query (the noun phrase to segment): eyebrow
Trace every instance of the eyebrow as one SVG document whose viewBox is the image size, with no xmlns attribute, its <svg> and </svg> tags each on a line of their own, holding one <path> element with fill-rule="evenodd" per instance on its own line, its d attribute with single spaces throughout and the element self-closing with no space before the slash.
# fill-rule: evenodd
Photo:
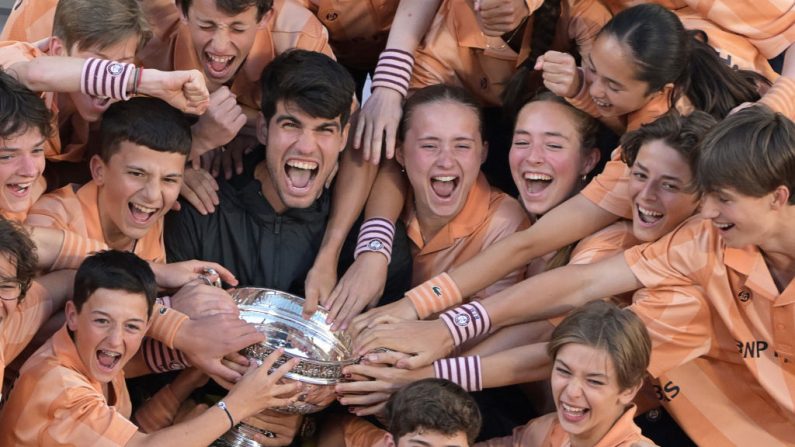
<svg viewBox="0 0 795 447">
<path fill-rule="evenodd" d="M 475 141 L 475 138 L 464 136 L 458 136 L 453 138 L 453 141 Z M 441 141 L 441 138 L 434 136 L 427 136 L 425 137 L 421 137 L 417 139 L 421 141 L 427 140 L 436 141 Z"/>
<path fill-rule="evenodd" d="M 144 172 L 148 174 L 150 171 L 142 167 L 131 164 L 127 164 L 129 165 L 126 165 L 126 169 L 136 170 Z M 165 174 L 164 177 L 183 177 L 183 174 L 181 173 L 172 172 L 172 173 Z"/>
<path fill-rule="evenodd" d="M 622 83 L 615 80 L 611 78 L 604 76 L 603 76 L 607 81 L 615 84 L 621 87 L 625 87 Z M 587 57 L 587 58 L 589 62 L 594 69 L 594 70 L 598 72 L 599 71 L 595 65 L 592 59 L 590 53 Z"/>
<path fill-rule="evenodd" d="M 18 147 L 0 146 L 0 151 L 18 151 L 22 149 Z M 45 143 L 46 139 L 43 139 L 35 144 L 34 143 L 34 147 L 42 146 Z"/>
<path fill-rule="evenodd" d="M 120 62 L 128 62 L 133 60 L 134 56 L 122 58 L 113 58 L 99 51 L 95 53 L 98 57 L 102 59 L 113 60 Z"/>
<path fill-rule="evenodd" d="M 288 121 L 304 126 L 303 122 L 297 118 L 291 115 L 287 114 L 283 114 L 276 117 L 276 122 L 279 123 L 286 121 Z M 321 123 L 314 127 L 314 130 L 318 130 L 327 128 L 332 127 L 338 130 L 341 128 L 340 123 L 336 121 L 327 121 Z"/>
<path fill-rule="evenodd" d="M 94 310 L 90 313 L 95 314 L 99 314 L 99 315 L 107 317 L 112 320 L 116 319 L 111 315 L 101 310 Z M 138 318 L 131 318 L 124 321 L 131 322 L 129 321 L 137 322 L 146 323 L 146 321 L 142 319 Z"/>
<path fill-rule="evenodd" d="M 569 137 L 559 132 L 543 132 L 543 135 L 550 137 L 558 137 L 564 139 L 568 141 Z M 518 129 L 513 133 L 516 134 L 527 135 L 531 135 L 531 132 L 527 130 L 522 129 Z"/>
<path fill-rule="evenodd" d="M 683 182 L 681 178 L 675 176 L 669 175 L 662 175 L 661 178 L 669 180 L 675 180 L 673 181 Z M 641 163 L 636 160 L 635 164 L 636 166 L 644 171 L 648 172 L 650 170 Z"/>
<path fill-rule="evenodd" d="M 206 24 L 210 24 L 215 25 L 219 23 L 212 19 L 199 17 L 197 15 L 196 19 L 197 21 L 202 22 Z M 227 25 L 231 27 L 234 26 L 248 26 L 250 25 L 246 23 L 238 20 Z"/>
<path fill-rule="evenodd" d="M 589 373 L 585 375 L 587 376 L 585 377 L 603 377 L 608 380 L 608 375 L 604 373 Z M 573 369 L 562 360 L 558 359 L 555 359 L 555 363 L 559 363 L 567 369 L 570 370 Z"/>
</svg>

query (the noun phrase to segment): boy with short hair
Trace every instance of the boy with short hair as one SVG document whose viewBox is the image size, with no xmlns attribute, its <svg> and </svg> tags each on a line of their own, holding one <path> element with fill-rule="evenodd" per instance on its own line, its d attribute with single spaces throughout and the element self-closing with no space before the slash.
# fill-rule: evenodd
<svg viewBox="0 0 795 447">
<path fill-rule="evenodd" d="M 260 368 L 252 368 L 220 403 L 191 420 L 148 435 L 141 433 L 130 420 L 131 404 L 124 380 L 124 367 L 138 349 L 152 315 L 156 290 L 154 275 L 146 262 L 129 252 L 107 251 L 88 257 L 76 273 L 73 300 L 67 303 L 66 312 L 67 323 L 23 366 L 22 373 L 0 419 L 0 445 L 127 445 L 132 446 L 171 445 L 175 442 L 197 445 L 209 444 L 241 419 L 268 408 L 290 404 L 297 398 L 300 384 L 277 384 L 278 380 L 298 362 L 294 358 L 269 375 L 269 370 L 281 355 L 281 349 L 268 357 Z"/>
<path fill-rule="evenodd" d="M 112 105 L 105 114 L 101 126 L 101 152 L 91 158 L 90 164 L 93 180 L 81 187 L 69 185 L 44 196 L 31 208 L 26 224 L 68 230 L 88 239 L 103 242 L 112 249 L 129 250 L 150 261 L 165 262 L 165 251 L 163 240 L 163 217 L 178 198 L 185 162 L 190 149 L 190 129 L 184 115 L 161 101 L 153 98 L 136 98 Z"/>
</svg>

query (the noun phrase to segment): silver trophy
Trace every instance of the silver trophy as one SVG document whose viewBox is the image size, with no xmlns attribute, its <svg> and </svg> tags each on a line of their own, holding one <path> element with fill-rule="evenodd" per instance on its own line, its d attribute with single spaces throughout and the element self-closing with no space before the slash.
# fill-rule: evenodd
<svg viewBox="0 0 795 447">
<path fill-rule="evenodd" d="M 291 414 L 307 414 L 319 411 L 331 404 L 335 398 L 334 385 L 342 380 L 342 367 L 356 363 L 353 356 L 350 337 L 343 333 L 330 331 L 331 325 L 326 324 L 327 310 L 320 308 L 308 321 L 302 317 L 303 299 L 281 291 L 262 288 L 241 288 L 232 292 L 232 296 L 238 305 L 241 318 L 254 325 L 266 335 L 266 340 L 259 344 L 249 346 L 242 353 L 254 361 L 262 361 L 276 349 L 283 348 L 285 353 L 274 366 L 274 369 L 292 358 L 300 358 L 300 363 L 284 376 L 288 379 L 302 383 L 302 394 L 305 398 L 286 407 L 278 408 L 273 410 Z M 240 423 L 212 444 L 219 447 L 261 447 L 248 437 L 255 432 L 270 437 L 274 435 L 247 424 Z"/>
</svg>

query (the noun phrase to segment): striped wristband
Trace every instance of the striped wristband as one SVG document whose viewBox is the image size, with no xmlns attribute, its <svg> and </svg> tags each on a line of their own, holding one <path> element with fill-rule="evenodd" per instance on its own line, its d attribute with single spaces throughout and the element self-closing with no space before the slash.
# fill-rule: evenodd
<svg viewBox="0 0 795 447">
<path fill-rule="evenodd" d="M 146 336 L 142 344 L 143 355 L 147 366 L 151 371 L 158 373 L 185 369 L 191 366 L 190 362 L 182 352 L 174 349 L 169 348 L 161 342 Z"/>
<path fill-rule="evenodd" d="M 383 254 L 387 259 L 388 264 L 391 260 L 392 248 L 395 231 L 395 225 L 389 220 L 382 218 L 372 218 L 367 220 L 361 225 L 354 254 L 354 259 L 358 258 L 361 253 L 370 251 Z"/>
<path fill-rule="evenodd" d="M 491 324 L 488 314 L 485 309 L 480 303 L 475 301 L 452 309 L 445 312 L 440 315 L 440 319 L 444 322 L 451 334 L 455 347 L 459 346 L 469 340 L 489 332 Z"/>
<path fill-rule="evenodd" d="M 372 78 L 372 88 L 381 87 L 389 88 L 398 92 L 405 98 L 407 94 L 414 64 L 414 58 L 412 54 L 408 52 L 395 49 L 385 49 L 381 53 Z"/>
<path fill-rule="evenodd" d="M 469 392 L 478 391 L 482 391 L 482 377 L 481 360 L 479 356 L 469 356 L 465 357 L 448 358 L 438 360 L 433 363 L 435 377 L 448 380 L 457 384 Z"/>
<path fill-rule="evenodd" d="M 442 273 L 419 285 L 406 292 L 406 295 L 412 303 L 417 313 L 419 319 L 424 319 L 438 312 L 440 312 L 462 302 L 462 296 L 460 291 L 455 283 L 447 273 Z"/>
<path fill-rule="evenodd" d="M 130 97 L 127 92 L 127 88 L 130 77 L 134 75 L 136 68 L 134 64 L 124 63 L 113 61 L 94 58 L 88 58 L 82 68 L 80 88 L 82 93 L 92 96 L 101 97 L 109 97 L 115 99 L 128 100 Z"/>
</svg>

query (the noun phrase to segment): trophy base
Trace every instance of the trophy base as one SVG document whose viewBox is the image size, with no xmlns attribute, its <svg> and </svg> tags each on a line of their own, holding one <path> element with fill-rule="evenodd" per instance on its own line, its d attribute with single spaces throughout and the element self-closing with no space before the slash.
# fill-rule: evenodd
<svg viewBox="0 0 795 447">
<path fill-rule="evenodd" d="M 249 438 L 250 435 L 257 434 L 268 437 L 276 437 L 272 432 L 265 432 L 247 424 L 243 423 L 240 423 L 227 432 L 215 441 L 211 446 L 214 447 L 262 447 L 262 444 Z"/>
</svg>

